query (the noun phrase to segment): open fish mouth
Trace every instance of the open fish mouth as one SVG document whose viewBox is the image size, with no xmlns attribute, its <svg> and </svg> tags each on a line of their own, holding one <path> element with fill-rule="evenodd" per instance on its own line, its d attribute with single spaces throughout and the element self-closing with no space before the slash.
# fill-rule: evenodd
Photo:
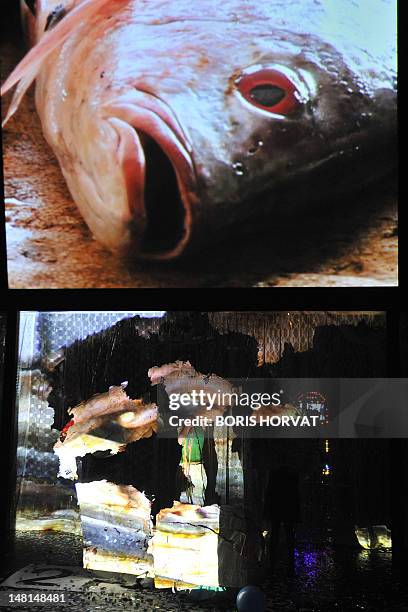
<svg viewBox="0 0 408 612">
<path fill-rule="evenodd" d="M 119 135 L 117 152 L 125 180 L 129 206 L 132 240 L 137 245 L 140 255 L 152 259 L 171 259 L 180 255 L 189 241 L 191 232 L 193 204 L 197 201 L 195 172 L 192 157 L 192 148 L 187 135 L 171 108 L 162 100 L 154 94 L 138 89 L 104 106 L 104 115 Z"/>
</svg>

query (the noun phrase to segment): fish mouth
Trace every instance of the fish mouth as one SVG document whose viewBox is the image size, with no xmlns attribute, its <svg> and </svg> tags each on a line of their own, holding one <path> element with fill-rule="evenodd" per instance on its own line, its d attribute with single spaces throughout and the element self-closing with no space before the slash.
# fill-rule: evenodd
<svg viewBox="0 0 408 612">
<path fill-rule="evenodd" d="M 141 132 L 139 136 L 143 147 L 145 159 L 144 206 L 146 218 L 145 230 L 143 236 L 141 250 L 146 256 L 170 253 L 183 239 L 185 232 L 186 205 L 183 200 L 175 167 L 171 160 L 157 142 L 147 134 Z"/>
<path fill-rule="evenodd" d="M 128 198 L 132 242 L 137 245 L 139 256 L 149 259 L 164 260 L 176 258 L 183 252 L 190 239 L 192 225 L 193 205 L 197 202 L 196 191 L 196 179 L 190 142 L 175 114 L 165 102 L 150 92 L 138 90 L 125 98 L 118 100 L 106 107 L 110 115 L 110 121 L 119 134 L 119 149 Z"/>
</svg>

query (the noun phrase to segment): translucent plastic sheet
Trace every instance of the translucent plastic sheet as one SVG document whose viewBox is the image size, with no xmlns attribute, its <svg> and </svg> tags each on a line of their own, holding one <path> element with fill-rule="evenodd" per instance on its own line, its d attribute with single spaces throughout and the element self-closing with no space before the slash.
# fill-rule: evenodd
<svg viewBox="0 0 408 612">
<path fill-rule="evenodd" d="M 49 404 L 48 398 L 52 388 L 50 373 L 63 358 L 63 348 L 76 340 L 81 339 L 115 324 L 119 320 L 137 315 L 154 327 L 155 316 L 159 321 L 163 312 L 21 312 L 20 317 L 17 392 L 18 430 L 17 457 L 16 510 L 16 529 L 21 530 L 43 530 L 47 529 L 80 532 L 78 511 L 75 491 L 73 483 L 57 477 L 58 469 L 58 458 L 53 451 L 53 446 L 59 437 L 59 431 L 54 426 L 55 414 L 54 407 Z"/>
<path fill-rule="evenodd" d="M 286 312 L 251 313 L 235 312 L 195 313 L 194 317 L 177 317 L 160 312 L 22 312 L 20 318 L 17 406 L 18 412 L 17 487 L 17 529 L 66 529 L 68 524 L 79 530 L 78 511 L 73 483 L 57 478 L 58 466 L 53 447 L 61 429 L 68 420 L 66 408 L 129 378 L 130 397 L 136 397 L 148 389 L 147 368 L 177 359 L 191 359 L 201 372 L 215 372 L 223 377 L 248 376 L 258 368 L 280 368 L 279 375 L 284 371 L 287 355 L 305 355 L 314 345 L 316 330 L 332 330 L 341 325 L 340 341 L 347 347 L 350 343 L 350 326 L 362 325 L 370 336 L 370 330 L 384 327 L 384 312 Z M 154 495 L 156 485 L 163 482 L 162 471 L 172 468 L 171 449 L 152 448 L 140 442 L 139 450 L 135 450 L 125 465 L 100 461 L 86 461 L 83 475 L 92 480 L 114 476 L 141 489 L 150 485 Z M 214 451 L 216 455 L 215 492 L 218 503 L 234 503 L 243 498 L 243 490 L 255 486 L 250 474 L 250 459 L 246 460 L 247 449 L 240 449 L 240 443 L 221 432 L 216 437 Z M 162 507 L 171 504 L 176 495 L 170 486 L 155 503 Z M 131 344 L 126 344 L 129 329 L 134 329 Z M 152 474 L 148 474 L 144 465 L 137 462 L 143 457 Z M 247 461 L 246 479 L 243 472 L 242 461 Z M 70 355 L 69 364 L 64 362 L 65 353 Z M 174 465 L 179 465 L 181 459 L 175 456 Z M 142 375 L 146 377 L 146 385 L 140 380 Z M 132 466 L 139 464 L 136 473 Z M 93 476 L 96 469 L 102 473 Z M 344 363 L 349 366 L 348 356 Z"/>
</svg>

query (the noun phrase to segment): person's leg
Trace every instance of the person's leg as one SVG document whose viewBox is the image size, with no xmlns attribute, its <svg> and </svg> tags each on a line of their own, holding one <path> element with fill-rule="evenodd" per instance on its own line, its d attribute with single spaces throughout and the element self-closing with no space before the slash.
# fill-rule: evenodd
<svg viewBox="0 0 408 612">
<path fill-rule="evenodd" d="M 218 469 L 218 463 L 212 431 L 210 430 L 204 438 L 203 451 L 203 463 L 206 474 L 207 483 L 205 490 L 205 504 L 209 505 L 220 502 L 220 499 L 216 492 L 216 484 Z"/>
<path fill-rule="evenodd" d="M 271 520 L 270 532 L 269 545 L 269 557 L 271 569 L 273 570 L 276 562 L 279 539 L 281 520 L 279 517 L 272 517 Z"/>
<path fill-rule="evenodd" d="M 284 525 L 285 537 L 287 550 L 288 560 L 288 573 L 293 575 L 294 571 L 294 564 L 295 542 L 295 527 L 293 523 L 289 522 L 285 522 Z"/>
</svg>

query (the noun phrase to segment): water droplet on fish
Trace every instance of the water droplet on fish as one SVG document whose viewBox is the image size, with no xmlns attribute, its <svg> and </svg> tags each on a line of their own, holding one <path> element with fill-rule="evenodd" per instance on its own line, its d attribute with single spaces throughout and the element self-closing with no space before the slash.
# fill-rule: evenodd
<svg viewBox="0 0 408 612">
<path fill-rule="evenodd" d="M 237 162 L 233 164 L 232 167 L 236 176 L 243 176 L 245 173 L 245 169 L 244 165 L 240 162 Z"/>
<path fill-rule="evenodd" d="M 248 154 L 251 155 L 255 155 L 263 145 L 263 141 L 258 141 L 258 142 L 248 149 Z"/>
</svg>

